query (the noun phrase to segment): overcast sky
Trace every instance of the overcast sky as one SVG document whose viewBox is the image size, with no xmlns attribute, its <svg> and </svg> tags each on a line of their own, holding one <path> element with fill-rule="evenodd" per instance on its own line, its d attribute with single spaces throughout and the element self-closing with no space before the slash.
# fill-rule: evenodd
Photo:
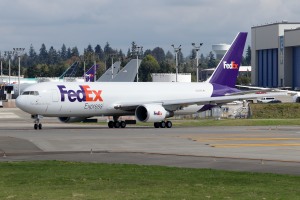
<svg viewBox="0 0 300 200">
<path fill-rule="evenodd" d="M 44 42 L 48 50 L 52 45 L 56 50 L 60 49 L 63 43 L 68 47 L 77 46 L 81 54 L 90 43 L 94 48 L 97 43 L 103 48 L 108 41 L 112 48 L 122 49 L 125 54 L 133 41 L 145 49 L 152 49 L 158 46 L 163 48 L 165 52 L 169 50 L 173 52 L 171 44 L 177 46 L 182 45 L 184 56 L 188 56 L 192 48 L 191 42 L 204 43 L 201 53 L 208 54 L 212 44 L 223 43 L 230 44 L 239 30 L 248 32 L 247 46 L 250 42 L 251 36 L 251 26 L 287 20 L 291 22 L 300 22 L 300 0 L 294 0 L 171 0 L 46 0 L 0 0 L 0 51 L 11 50 L 15 47 L 25 47 L 27 52 L 32 43 L 37 53 Z"/>
</svg>

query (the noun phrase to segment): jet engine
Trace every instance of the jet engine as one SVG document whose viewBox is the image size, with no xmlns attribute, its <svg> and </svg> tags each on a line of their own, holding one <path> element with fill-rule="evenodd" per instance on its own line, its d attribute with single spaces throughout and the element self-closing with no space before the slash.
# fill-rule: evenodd
<svg viewBox="0 0 300 200">
<path fill-rule="evenodd" d="M 59 120 L 64 123 L 67 123 L 80 122 L 84 121 L 88 118 L 84 117 L 58 117 Z"/>
<path fill-rule="evenodd" d="M 142 122 L 156 122 L 163 121 L 165 118 L 174 116 L 174 113 L 172 112 L 166 111 L 164 107 L 160 105 L 156 104 L 144 104 L 146 105 L 141 105 L 137 107 L 135 113 L 136 119 L 137 119 Z"/>
</svg>

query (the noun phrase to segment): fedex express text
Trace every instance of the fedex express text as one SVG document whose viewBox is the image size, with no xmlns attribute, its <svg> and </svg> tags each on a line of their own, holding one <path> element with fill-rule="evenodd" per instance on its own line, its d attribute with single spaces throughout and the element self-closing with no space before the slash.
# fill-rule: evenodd
<svg viewBox="0 0 300 200">
<path fill-rule="evenodd" d="M 85 102 L 84 107 L 85 110 L 99 110 L 103 108 L 103 99 L 101 95 L 102 91 L 103 90 L 95 90 L 91 89 L 89 85 L 79 85 L 79 89 L 77 90 L 68 90 L 65 85 L 59 85 L 57 86 L 60 92 L 60 97 L 61 102 L 65 102 L 67 100 L 70 102 Z"/>
</svg>

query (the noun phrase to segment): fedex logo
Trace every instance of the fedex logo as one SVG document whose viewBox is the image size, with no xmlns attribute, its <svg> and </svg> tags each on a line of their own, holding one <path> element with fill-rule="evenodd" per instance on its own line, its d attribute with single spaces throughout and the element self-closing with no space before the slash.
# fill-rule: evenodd
<svg viewBox="0 0 300 200">
<path fill-rule="evenodd" d="M 161 116 L 162 114 L 162 112 L 160 111 L 154 111 L 154 115 L 156 115 Z"/>
<path fill-rule="evenodd" d="M 238 69 L 239 67 L 239 65 L 234 62 L 236 61 L 231 61 L 231 63 L 230 64 L 225 61 L 223 62 L 224 68 L 225 69 Z"/>
<path fill-rule="evenodd" d="M 93 90 L 87 85 L 79 85 L 79 89 L 75 91 L 76 90 L 67 90 L 66 87 L 67 86 L 61 85 L 56 86 L 59 88 L 61 96 L 61 101 L 64 102 L 67 95 L 68 100 L 71 102 L 76 102 L 74 101 L 83 102 L 93 102 L 100 101 L 102 102 L 103 100 L 101 96 L 102 90 Z"/>
</svg>

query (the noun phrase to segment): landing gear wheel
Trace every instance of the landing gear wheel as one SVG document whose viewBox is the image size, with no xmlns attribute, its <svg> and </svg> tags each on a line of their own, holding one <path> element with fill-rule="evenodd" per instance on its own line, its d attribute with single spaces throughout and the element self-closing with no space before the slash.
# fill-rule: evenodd
<svg viewBox="0 0 300 200">
<path fill-rule="evenodd" d="M 109 121 L 108 123 L 108 127 L 111 128 L 115 127 L 114 126 L 114 122 L 113 121 Z"/>
<path fill-rule="evenodd" d="M 172 122 L 171 121 L 167 121 L 166 123 L 166 127 L 169 128 L 173 127 L 172 126 Z"/>
<path fill-rule="evenodd" d="M 126 126 L 126 122 L 125 121 L 121 121 L 120 123 L 120 127 L 123 128 L 127 127 Z"/>
<path fill-rule="evenodd" d="M 121 127 L 120 126 L 120 122 L 118 121 L 114 121 L 113 124 L 114 122 L 114 127 L 117 128 Z"/>
<path fill-rule="evenodd" d="M 166 127 L 166 123 L 163 121 L 159 123 L 161 128 L 165 128 Z"/>
<path fill-rule="evenodd" d="M 159 128 L 160 127 L 160 123 L 158 122 L 154 122 L 154 126 L 155 128 Z"/>
<path fill-rule="evenodd" d="M 40 119 L 44 117 L 40 115 L 33 115 L 30 117 L 34 119 L 34 128 L 35 130 L 40 129 L 42 129 L 42 124 L 40 123 Z"/>
</svg>

